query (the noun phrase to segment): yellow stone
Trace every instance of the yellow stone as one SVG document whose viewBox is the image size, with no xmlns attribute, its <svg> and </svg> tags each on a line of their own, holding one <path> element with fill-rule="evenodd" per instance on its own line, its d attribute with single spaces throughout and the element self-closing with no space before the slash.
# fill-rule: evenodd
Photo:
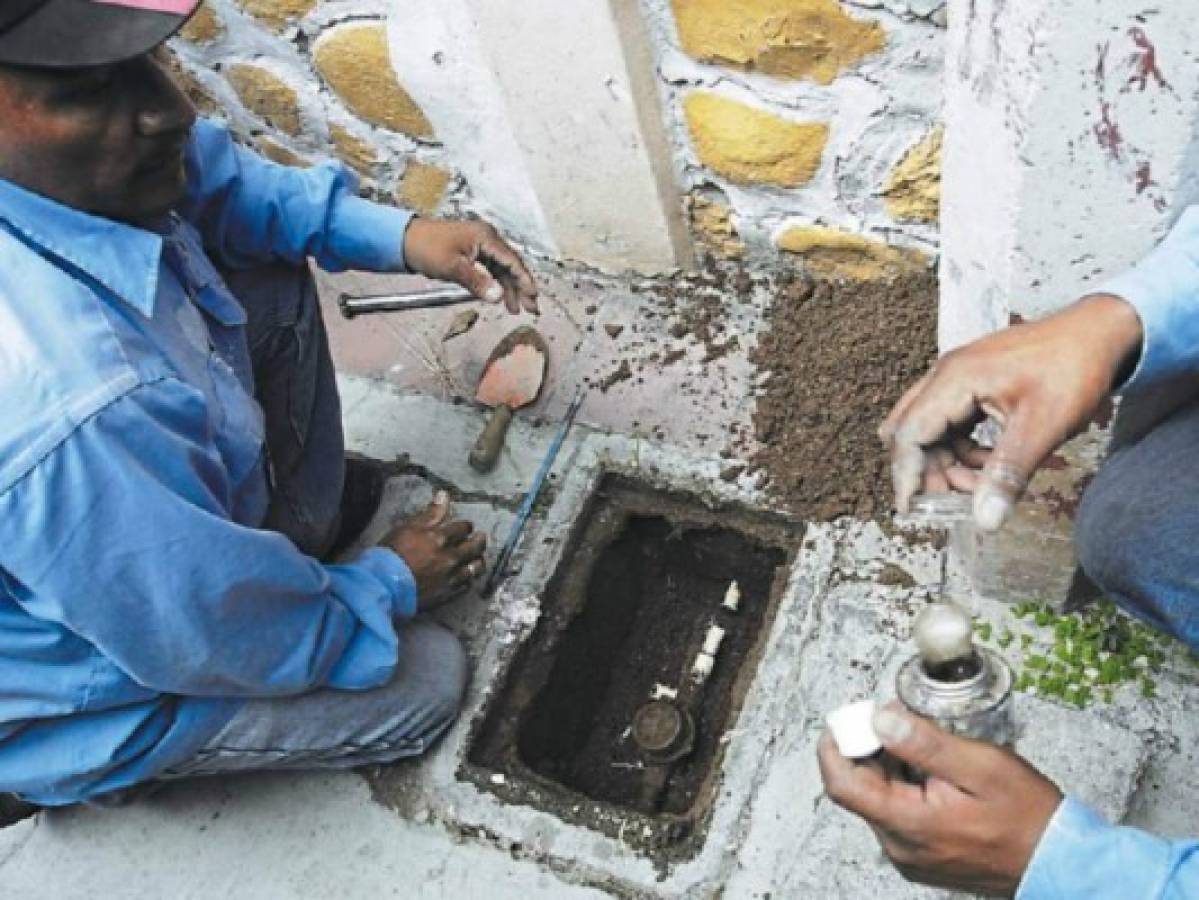
<svg viewBox="0 0 1199 900">
<path fill-rule="evenodd" d="M 213 9 L 209 2 L 204 2 L 196 11 L 180 31 L 180 36 L 191 43 L 202 44 L 210 43 L 218 39 L 224 32 L 223 24 Z"/>
<path fill-rule="evenodd" d="M 702 61 L 728 65 L 786 78 L 811 80 L 821 84 L 829 84 L 846 68 L 884 47 L 885 33 L 880 25 L 847 16 L 837 0 L 672 0 L 681 41 L 686 52 Z"/>
<path fill-rule="evenodd" d="M 817 226 L 797 226 L 788 229 L 776 238 L 777 247 L 785 251 L 801 255 L 807 270 L 817 277 L 858 281 L 876 280 L 923 270 L 929 266 L 929 258 L 919 251 L 895 247 L 845 231 Z"/>
<path fill-rule="evenodd" d="M 315 6 L 316 0 L 240 0 L 240 5 L 251 15 L 276 31 L 280 31 L 290 24 L 304 17 Z"/>
<path fill-rule="evenodd" d="M 264 136 L 259 136 L 255 141 L 255 146 L 262 155 L 273 161 L 284 165 L 296 167 L 306 167 L 310 164 L 308 160 L 284 145 Z"/>
<path fill-rule="evenodd" d="M 685 114 L 696 150 L 702 163 L 732 181 L 744 184 L 771 184 L 787 187 L 796 187 L 808 183 L 818 170 L 829 134 L 827 123 L 797 123 L 731 100 L 708 93 L 693 93 L 685 100 Z"/>
<path fill-rule="evenodd" d="M 433 138 L 433 129 L 421 109 L 397 81 L 390 61 L 384 25 L 341 25 L 316 45 L 315 60 L 318 71 L 352 111 L 367 122 L 419 138 Z"/>
<path fill-rule="evenodd" d="M 228 68 L 227 79 L 247 109 L 286 133 L 294 136 L 300 134 L 301 122 L 297 92 L 274 74 L 263 68 L 248 64 L 238 64 Z"/>
<path fill-rule="evenodd" d="M 338 156 L 348 165 L 363 175 L 371 175 L 378 160 L 378 155 L 372 146 L 359 138 L 343 127 L 333 123 L 330 127 L 330 135 Z"/>
<path fill-rule="evenodd" d="M 428 215 L 433 213 L 440 205 L 452 176 L 452 172 L 437 166 L 414 161 L 408 164 L 401 180 L 398 195 L 399 202 L 406 208 Z"/>
<path fill-rule="evenodd" d="M 943 128 L 937 127 L 910 149 L 892 171 L 883 192 L 888 213 L 894 218 L 901 221 L 937 222 L 939 217 L 941 178 L 941 159 L 943 136 Z"/>
<path fill-rule="evenodd" d="M 714 201 L 699 195 L 691 195 L 688 204 L 693 233 L 699 242 L 714 253 L 729 259 L 737 259 L 743 256 L 746 248 L 737 231 L 732 219 L 732 210 L 728 205 Z"/>
</svg>

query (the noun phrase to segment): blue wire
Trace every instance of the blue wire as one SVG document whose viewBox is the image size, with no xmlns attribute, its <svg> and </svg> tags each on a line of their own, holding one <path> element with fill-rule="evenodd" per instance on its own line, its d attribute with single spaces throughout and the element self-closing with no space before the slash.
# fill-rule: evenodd
<svg viewBox="0 0 1199 900">
<path fill-rule="evenodd" d="M 569 406 L 565 417 L 525 497 L 514 521 L 508 537 L 482 593 L 485 597 L 490 594 L 496 583 L 503 575 L 519 541 L 529 517 L 584 399 L 584 391 L 580 388 Z"/>
</svg>

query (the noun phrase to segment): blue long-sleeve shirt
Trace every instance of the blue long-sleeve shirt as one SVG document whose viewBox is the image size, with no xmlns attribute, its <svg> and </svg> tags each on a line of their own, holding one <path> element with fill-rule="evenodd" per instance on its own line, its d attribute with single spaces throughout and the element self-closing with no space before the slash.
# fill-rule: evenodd
<svg viewBox="0 0 1199 900">
<path fill-rule="evenodd" d="M 1140 830 L 1107 824 L 1095 811 L 1068 797 L 1056 812 L 1038 846 L 1017 894 L 1017 900 L 1180 900 L 1199 897 L 1199 841 L 1169 841 Z M 1099 292 L 1121 297 L 1135 308 L 1142 324 L 1143 338 L 1139 362 L 1130 379 L 1122 387 L 1123 392 L 1149 390 L 1179 378 L 1199 375 L 1199 207 L 1193 207 L 1184 213 L 1165 240 L 1135 268 L 1103 285 Z"/>
<path fill-rule="evenodd" d="M 279 258 L 299 263 L 310 255 L 328 269 L 400 270 L 408 213 L 359 200 L 346 170 L 330 163 L 304 171 L 278 166 L 234 145 L 225 129 L 200 121 L 188 146 L 188 200 L 155 232 L 80 213 L 0 179 L 0 788 L 48 805 L 73 802 L 144 780 L 191 756 L 233 716 L 245 698 L 296 694 L 323 686 L 356 691 L 384 684 L 394 672 L 400 650 L 394 622 L 415 614 L 415 581 L 401 559 L 389 550 L 374 549 L 348 565 L 321 565 L 276 533 L 260 529 L 268 503 L 261 411 L 253 399 L 244 311 L 223 285 L 206 253 L 238 266 Z"/>
</svg>

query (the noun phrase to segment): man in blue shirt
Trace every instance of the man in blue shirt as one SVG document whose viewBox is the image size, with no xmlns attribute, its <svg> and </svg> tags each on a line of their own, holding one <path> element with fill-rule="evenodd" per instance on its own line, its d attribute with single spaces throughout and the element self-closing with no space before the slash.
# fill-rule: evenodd
<svg viewBox="0 0 1199 900">
<path fill-rule="evenodd" d="M 377 506 L 378 482 L 345 470 L 336 385 L 307 259 L 329 269 L 410 270 L 457 281 L 484 298 L 535 311 L 535 285 L 518 257 L 488 225 L 430 221 L 359 199 L 347 171 L 331 162 L 305 171 L 277 166 L 235 145 L 226 129 L 199 121 L 153 50 L 191 15 L 199 0 L 5 0 L 0 9 L 0 781 L 10 811 L 20 811 L 14 797 L 49 806 L 103 798 L 149 780 L 257 768 L 352 766 L 420 753 L 453 720 L 465 681 L 464 653 L 448 631 L 410 619 L 458 592 L 483 570 L 484 537 L 450 518 L 446 496 L 353 561 L 329 563 Z"/>
<path fill-rule="evenodd" d="M 880 430 L 890 450 L 898 507 L 904 511 L 917 490 L 973 492 L 974 521 L 985 531 L 1002 526 L 1034 472 L 1061 443 L 1087 426 L 1109 394 L 1117 390 L 1124 395 L 1110 456 L 1085 494 L 1075 533 L 1080 562 L 1090 578 L 1121 606 L 1199 651 L 1199 327 L 1199 206 L 1185 211 L 1166 240 L 1141 264 L 1053 317 L 997 333 L 946 355 L 901 399 Z M 820 764 L 830 798 L 871 822 L 886 853 L 907 878 L 931 884 L 1035 900 L 1046 898 L 1199 898 L 1199 841 L 1168 841 L 1135 829 L 1107 824 L 1097 813 L 1067 796 L 1020 758 L 1004 750 L 951 736 L 896 707 L 877 713 L 875 728 L 888 752 L 933 775 L 923 787 L 888 779 L 875 769 L 842 759 L 827 735 L 820 741 Z M 986 416 L 996 419 L 1003 431 L 993 449 L 982 449 L 969 436 Z"/>
</svg>

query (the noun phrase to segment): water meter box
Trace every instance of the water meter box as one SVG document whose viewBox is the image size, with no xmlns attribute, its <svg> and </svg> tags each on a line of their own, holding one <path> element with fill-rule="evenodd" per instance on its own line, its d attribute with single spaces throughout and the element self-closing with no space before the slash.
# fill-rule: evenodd
<svg viewBox="0 0 1199 900">
<path fill-rule="evenodd" d="M 543 595 L 541 620 L 513 658 L 505 678 L 476 723 L 463 775 L 512 802 L 529 803 L 573 821 L 626 839 L 649 852 L 676 855 L 698 848 L 699 835 L 715 794 L 727 731 L 732 729 L 762 652 L 787 579 L 789 561 L 803 534 L 797 524 L 740 509 L 714 509 L 694 499 L 651 489 L 616 474 L 604 477 L 566 544 L 561 560 Z M 733 583 L 738 601 L 727 603 Z"/>
</svg>

